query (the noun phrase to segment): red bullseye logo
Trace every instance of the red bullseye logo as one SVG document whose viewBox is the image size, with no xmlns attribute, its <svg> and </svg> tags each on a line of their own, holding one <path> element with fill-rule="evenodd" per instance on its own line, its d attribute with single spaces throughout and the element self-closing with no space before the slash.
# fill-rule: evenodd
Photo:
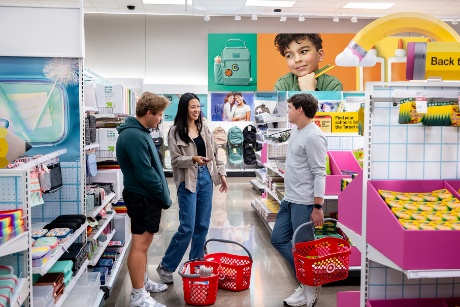
<svg viewBox="0 0 460 307">
<path fill-rule="evenodd" d="M 332 264 L 327 265 L 326 269 L 327 273 L 331 273 L 335 271 L 336 267 L 335 265 L 331 263 Z"/>
</svg>

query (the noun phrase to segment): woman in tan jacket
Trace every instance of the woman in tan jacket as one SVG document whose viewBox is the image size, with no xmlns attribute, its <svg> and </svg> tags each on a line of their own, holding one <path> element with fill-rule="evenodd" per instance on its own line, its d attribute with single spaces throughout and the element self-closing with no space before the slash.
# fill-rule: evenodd
<svg viewBox="0 0 460 307">
<path fill-rule="evenodd" d="M 198 96 L 192 93 L 187 93 L 182 95 L 179 101 L 178 110 L 172 127 L 169 132 L 168 141 L 175 183 L 178 190 L 179 216 L 180 226 L 172 238 L 168 248 L 161 262 L 156 269 L 162 281 L 166 283 L 173 283 L 173 273 L 177 268 L 190 243 L 191 247 L 189 259 L 200 258 L 204 256 L 204 245 L 209 227 L 212 207 L 213 185 L 221 185 L 219 190 L 223 193 L 227 191 L 226 173 L 224 163 L 217 158 L 217 147 L 208 128 L 202 121 L 200 102 Z"/>
</svg>

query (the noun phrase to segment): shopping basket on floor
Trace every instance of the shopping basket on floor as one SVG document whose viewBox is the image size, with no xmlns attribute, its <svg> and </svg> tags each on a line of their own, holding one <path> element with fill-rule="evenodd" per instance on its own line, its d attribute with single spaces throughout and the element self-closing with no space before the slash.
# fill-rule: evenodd
<svg viewBox="0 0 460 307">
<path fill-rule="evenodd" d="M 183 285 L 184 299 L 187 304 L 200 306 L 211 305 L 215 303 L 218 289 L 219 269 L 220 264 L 212 261 L 198 260 L 191 260 L 182 264 L 178 272 L 181 277 L 182 275 Z"/>
<path fill-rule="evenodd" d="M 218 239 L 210 239 L 205 242 L 204 249 L 205 253 L 204 259 L 220 263 L 219 274 L 220 274 L 219 283 L 219 288 L 234 291 L 240 291 L 248 289 L 250 285 L 251 273 L 253 260 L 250 251 L 242 245 L 234 241 Z M 235 244 L 244 249 L 248 256 L 235 255 L 226 253 L 217 253 L 207 254 L 206 244 L 211 241 Z"/>
<path fill-rule="evenodd" d="M 308 222 L 300 225 L 295 231 L 292 239 L 293 245 L 293 253 L 297 279 L 303 284 L 311 286 L 317 286 L 336 281 L 346 279 L 348 275 L 349 259 L 351 248 L 348 241 L 341 239 L 332 237 L 328 237 L 306 242 L 296 242 L 296 236 L 300 229 L 313 223 L 314 222 Z M 333 219 L 324 219 L 327 220 L 337 221 Z"/>
</svg>

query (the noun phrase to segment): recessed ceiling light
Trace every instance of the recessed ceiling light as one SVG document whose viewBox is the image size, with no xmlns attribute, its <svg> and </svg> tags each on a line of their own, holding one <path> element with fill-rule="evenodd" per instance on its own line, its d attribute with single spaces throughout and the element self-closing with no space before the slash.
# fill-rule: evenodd
<svg viewBox="0 0 460 307">
<path fill-rule="evenodd" d="M 240 15 L 236 15 L 235 18 L 236 21 L 240 21 L 241 20 L 241 16 Z"/>
<path fill-rule="evenodd" d="M 254 6 L 273 7 L 292 7 L 295 3 L 297 1 L 279 1 L 259 0 L 247 0 L 245 4 L 245 6 Z"/>
<path fill-rule="evenodd" d="M 256 14 L 254 14 L 251 16 L 251 20 L 256 21 L 257 21 L 258 18 Z"/>
<path fill-rule="evenodd" d="M 210 16 L 206 15 L 205 14 L 204 19 L 205 21 L 209 21 L 210 20 Z"/>
<path fill-rule="evenodd" d="M 338 16 L 334 16 L 333 18 L 333 22 L 339 22 L 339 17 Z"/>
<path fill-rule="evenodd" d="M 341 8 L 356 9 L 387 9 L 395 5 L 395 3 L 375 3 L 357 2 L 352 2 L 348 3 L 344 6 Z"/>
<path fill-rule="evenodd" d="M 300 22 L 306 21 L 305 20 L 305 18 L 302 14 L 301 17 L 300 15 L 298 19 L 299 21 Z"/>
<path fill-rule="evenodd" d="M 280 21 L 283 22 L 285 22 L 287 20 L 286 15 L 285 17 L 284 15 L 280 17 Z"/>
<path fill-rule="evenodd" d="M 182 5 L 184 4 L 184 0 L 143 0 L 141 1 L 145 4 L 163 4 L 178 5 Z M 192 0 L 187 0 L 187 5 L 192 5 Z"/>
<path fill-rule="evenodd" d="M 351 18 L 351 22 L 356 23 L 358 21 L 356 16 L 354 16 Z"/>
</svg>

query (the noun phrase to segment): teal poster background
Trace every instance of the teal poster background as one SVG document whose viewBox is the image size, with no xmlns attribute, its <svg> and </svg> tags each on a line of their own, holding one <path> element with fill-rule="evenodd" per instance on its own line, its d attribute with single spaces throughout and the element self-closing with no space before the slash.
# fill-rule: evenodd
<svg viewBox="0 0 460 307">
<path fill-rule="evenodd" d="M 7 123 L 9 130 L 32 144 L 32 148 L 25 155 L 45 154 L 65 148 L 68 152 L 60 156 L 60 162 L 72 162 L 80 160 L 80 146 L 81 140 L 80 129 L 79 96 L 80 83 L 78 59 L 65 59 L 70 63 L 75 64 L 71 67 L 76 69 L 72 71 L 75 82 L 56 82 L 45 76 L 45 71 L 56 58 L 26 57 L 0 57 L 0 118 Z M 54 64 L 54 69 L 59 66 Z"/>
<path fill-rule="evenodd" d="M 257 91 L 257 34 L 225 33 L 223 34 L 208 34 L 208 91 Z M 233 76 L 241 74 L 242 78 L 247 77 L 251 78 L 248 85 L 229 85 L 217 84 L 223 80 L 225 74 L 232 74 L 233 71 Z M 223 60 L 231 58 L 228 62 L 227 69 L 223 69 L 219 63 L 215 63 L 215 59 L 218 55 Z M 246 69 L 249 64 L 250 76 L 247 76 Z M 249 52 L 249 62 L 244 60 Z M 230 47 L 224 52 L 225 47 Z"/>
<path fill-rule="evenodd" d="M 169 105 L 164 112 L 164 120 L 167 121 L 174 121 L 174 119 L 177 113 L 178 105 L 181 94 L 160 94 L 163 96 L 167 98 L 170 103 Z M 206 117 L 207 115 L 207 94 L 196 94 L 200 100 L 200 104 L 202 113 L 202 117 Z"/>
</svg>

